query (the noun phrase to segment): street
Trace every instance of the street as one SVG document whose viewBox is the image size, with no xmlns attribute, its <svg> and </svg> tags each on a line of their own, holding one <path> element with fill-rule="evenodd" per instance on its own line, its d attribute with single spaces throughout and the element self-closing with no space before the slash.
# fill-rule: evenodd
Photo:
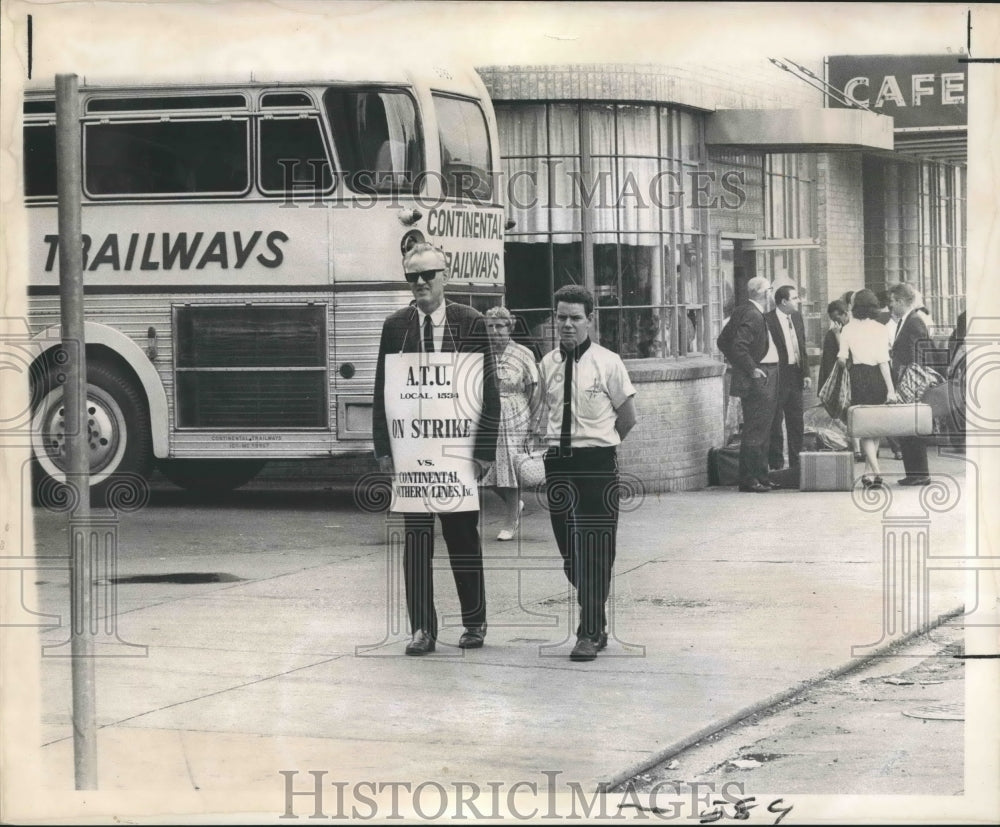
<svg viewBox="0 0 1000 827">
<path fill-rule="evenodd" d="M 681 494 L 635 496 L 623 511 L 611 611 L 611 642 L 595 663 L 577 664 L 568 659 L 576 619 L 544 507 L 536 492 L 529 492 L 519 542 L 497 543 L 501 504 L 487 494 L 483 529 L 489 628 L 485 649 L 465 653 L 455 646 L 461 627 L 445 554 L 437 555 L 437 602 L 443 625 L 436 654 L 419 659 L 403 657 L 407 626 L 397 557 L 387 551 L 385 514 L 358 507 L 350 491 L 316 481 L 306 484 L 261 483 L 211 499 L 156 485 L 148 505 L 113 522 L 117 555 L 102 579 L 101 600 L 117 611 L 98 642 L 97 694 L 100 788 L 237 792 L 265 812 L 286 812 L 284 771 L 298 794 L 314 771 L 353 785 L 372 779 L 457 785 L 528 784 L 544 791 L 591 790 L 648 772 L 672 744 L 770 708 L 780 698 L 901 639 L 902 625 L 886 630 L 886 617 L 906 620 L 905 605 L 883 614 L 882 513 L 860 508 L 849 492 L 780 492 L 752 498 L 724 488 Z M 71 690 L 69 660 L 40 657 L 42 757 L 47 788 L 72 787 Z M 925 521 L 928 505 L 919 492 L 894 490 L 890 507 L 927 533 L 933 553 L 963 554 L 963 490 L 969 479 L 963 457 L 936 457 L 936 473 L 951 481 L 953 498 Z M 956 566 L 927 572 L 929 620 L 957 611 L 962 604 L 963 573 Z M 64 567 L 37 572 L 37 610 L 66 618 L 69 574 Z M 34 519 L 40 556 L 66 552 L 67 516 L 37 508 Z M 922 778 L 925 794 L 954 795 L 961 777 L 962 751 L 957 749 L 949 772 Z M 914 774 L 913 754 L 874 780 L 867 792 L 898 792 L 900 777 Z M 63 624 L 40 630 L 41 644 L 54 647 L 68 639 Z M 832 793 L 824 771 L 794 791 Z M 309 801 L 297 800 L 293 813 L 311 813 Z M 693 764 L 688 779 L 711 777 Z M 747 773 L 746 791 L 758 782 Z"/>
</svg>

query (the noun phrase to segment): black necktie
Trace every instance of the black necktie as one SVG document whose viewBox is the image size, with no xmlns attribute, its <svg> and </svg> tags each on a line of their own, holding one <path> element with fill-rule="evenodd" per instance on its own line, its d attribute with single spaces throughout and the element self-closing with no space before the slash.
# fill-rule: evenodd
<svg viewBox="0 0 1000 827">
<path fill-rule="evenodd" d="M 432 321 L 429 315 L 425 315 L 423 325 L 423 351 L 426 353 L 433 353 L 434 349 L 433 328 Z"/>
<path fill-rule="evenodd" d="M 571 446 L 572 398 L 572 379 L 574 359 L 573 351 L 562 350 L 564 358 L 564 383 L 563 406 L 560 439 L 560 448 L 564 451 L 568 451 Z"/>
</svg>

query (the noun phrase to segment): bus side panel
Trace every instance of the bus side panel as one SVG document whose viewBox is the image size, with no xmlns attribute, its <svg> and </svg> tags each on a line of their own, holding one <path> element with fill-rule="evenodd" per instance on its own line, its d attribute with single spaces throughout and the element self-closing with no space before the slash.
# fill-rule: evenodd
<svg viewBox="0 0 1000 827">
<path fill-rule="evenodd" d="M 83 208 L 84 248 L 84 282 L 87 287 L 118 287 L 124 292 L 158 286 L 212 288 L 220 290 L 241 286 L 263 289 L 328 286 L 329 280 L 326 209 L 298 203 L 282 207 L 281 202 L 245 201 L 239 203 L 87 204 Z M 58 287 L 58 242 L 55 207 L 37 207 L 30 210 L 30 271 L 34 285 Z"/>
</svg>

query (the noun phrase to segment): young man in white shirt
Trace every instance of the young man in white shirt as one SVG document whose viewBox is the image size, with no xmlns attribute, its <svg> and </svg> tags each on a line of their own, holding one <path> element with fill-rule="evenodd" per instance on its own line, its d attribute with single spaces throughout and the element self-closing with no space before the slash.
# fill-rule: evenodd
<svg viewBox="0 0 1000 827">
<path fill-rule="evenodd" d="M 620 356 L 590 340 L 589 327 L 593 317 L 593 295 L 583 287 L 567 285 L 555 292 L 556 323 L 561 345 L 543 358 L 539 367 L 544 402 L 540 431 L 549 446 L 545 461 L 550 519 L 568 580 L 576 588 L 580 614 L 577 642 L 570 656 L 574 661 L 591 661 L 607 644 L 605 609 L 616 551 L 616 536 L 619 508 L 617 447 L 636 423 L 634 389 Z"/>
</svg>

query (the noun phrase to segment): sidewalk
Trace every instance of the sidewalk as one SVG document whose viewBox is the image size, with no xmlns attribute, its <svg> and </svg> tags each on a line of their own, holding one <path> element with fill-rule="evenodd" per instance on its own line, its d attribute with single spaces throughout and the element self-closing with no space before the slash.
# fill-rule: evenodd
<svg viewBox="0 0 1000 827">
<path fill-rule="evenodd" d="M 200 564 L 240 579 L 177 588 L 155 583 L 118 588 L 119 636 L 149 646 L 147 657 L 101 658 L 97 664 L 100 790 L 164 791 L 174 814 L 215 806 L 281 815 L 285 807 L 283 771 L 292 771 L 296 791 L 313 789 L 311 771 L 326 773 L 323 783 L 385 781 L 446 785 L 535 783 L 540 790 L 621 782 L 673 747 L 899 641 L 913 625 L 953 612 L 963 605 L 964 573 L 956 562 L 941 568 L 920 559 L 899 585 L 898 605 L 883 607 L 883 531 L 895 541 L 924 534 L 932 557 L 965 555 L 965 512 L 976 477 L 963 457 L 932 457 L 932 472 L 945 482 L 937 498 L 890 483 L 891 502 L 863 502 L 845 492 L 742 494 L 731 488 L 638 497 L 623 504 L 608 649 L 590 664 L 568 660 L 576 620 L 545 510 L 531 494 L 518 543 L 496 543 L 500 504 L 487 498 L 485 545 L 489 632 L 484 649 L 465 652 L 454 647 L 461 630 L 445 554 L 438 555 L 438 609 L 444 616 L 436 655 L 405 658 L 406 622 L 398 573 L 386 553 L 383 516 L 344 509 L 303 511 L 278 537 L 265 509 L 241 512 L 246 554 L 200 556 Z M 49 790 L 73 789 L 69 660 L 42 658 L 42 779 Z M 213 511 L 154 506 L 138 514 L 169 550 L 213 542 Z M 128 553 L 131 529 L 124 523 L 121 574 L 178 571 L 183 552 Z M 65 612 L 66 589 L 51 574 L 39 597 L 45 611 Z M 919 609 L 921 564 L 928 568 L 927 616 Z M 41 634 L 43 644 L 59 643 L 67 635 L 57 628 Z M 342 539 L 333 529 L 349 525 L 364 541 Z M 895 481 L 901 464 L 888 459 L 882 476 Z M 312 814 L 310 797 L 295 802 L 297 815 Z M 55 529 L 41 527 L 38 544 L 55 541 Z M 333 787 L 328 787 L 327 808 L 335 811 Z"/>
</svg>

